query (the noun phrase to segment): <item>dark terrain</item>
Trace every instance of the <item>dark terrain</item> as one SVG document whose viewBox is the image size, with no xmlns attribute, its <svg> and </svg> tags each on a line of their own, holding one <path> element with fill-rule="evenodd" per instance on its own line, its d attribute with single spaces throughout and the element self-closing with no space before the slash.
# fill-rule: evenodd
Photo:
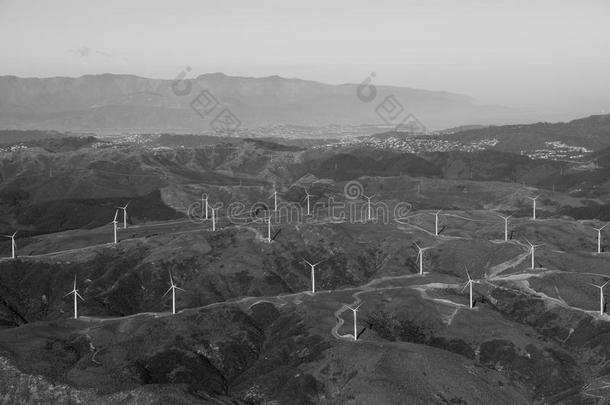
<svg viewBox="0 0 610 405">
<path fill-rule="evenodd" d="M 31 139 L 25 148 L 0 154 L 0 234 L 17 231 L 17 259 L 9 259 L 9 239 L 0 242 L 0 396 L 7 403 L 111 403 L 342 404 L 346 403 L 499 404 L 603 404 L 610 396 L 609 315 L 599 315 L 599 290 L 587 283 L 602 284 L 610 275 L 607 253 L 596 254 L 596 227 L 610 218 L 608 150 L 600 149 L 592 154 L 600 166 L 585 172 L 563 162 L 536 160 L 502 151 L 408 153 L 350 145 L 299 144 L 248 139 L 216 140 L 165 135 L 141 144 L 85 138 Z M 374 221 L 367 221 L 365 199 L 351 199 L 345 189 L 356 180 L 366 195 L 373 195 Z M 127 230 L 119 213 L 119 243 L 113 246 L 111 221 L 117 207 L 130 201 Z M 218 210 L 217 231 L 202 216 L 202 192 Z M 78 320 L 72 319 L 73 300 L 66 296 L 75 279 L 81 296 Z M 177 314 L 171 315 L 171 296 L 166 295 L 170 272 L 177 285 Z M 475 308 L 469 310 L 465 267 L 477 282 L 474 287 Z M 345 306 L 361 303 L 356 343 L 353 339 L 353 316 Z M 311 293 L 310 269 L 303 261 L 324 261 L 316 270 L 316 294 Z M 496 213 L 514 214 L 510 221 L 511 240 L 504 241 L 503 222 Z M 527 240 L 545 244 L 536 251 L 536 267 L 531 269 Z M 416 243 L 424 247 L 424 275 L 418 275 Z M 300 212 L 307 190 L 312 196 L 313 216 Z M 333 201 L 352 209 L 343 220 L 331 208 Z M 531 196 L 540 193 L 537 221 L 531 220 Z M 267 243 L 266 213 L 272 216 L 273 242 Z M 274 186 L 283 208 L 271 213 Z M 440 208 L 440 235 L 434 235 L 434 215 Z M 607 234 L 601 246 L 608 252 Z"/>
</svg>

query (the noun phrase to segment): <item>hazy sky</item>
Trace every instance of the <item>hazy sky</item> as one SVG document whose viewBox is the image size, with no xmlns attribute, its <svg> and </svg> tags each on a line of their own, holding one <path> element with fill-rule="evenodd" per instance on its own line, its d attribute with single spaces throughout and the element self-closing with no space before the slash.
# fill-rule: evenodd
<svg viewBox="0 0 610 405">
<path fill-rule="evenodd" d="M 483 102 L 573 113 L 610 111 L 610 0 L 513 0 L 501 1 L 479 0 L 331 0 L 283 1 L 226 0 L 220 1 L 16 0 L 0 0 L 0 73 L 22 76 L 76 76 L 101 72 L 127 73 L 150 77 L 173 78 L 186 66 L 191 66 L 194 74 L 221 71 L 229 75 L 297 77 L 331 83 L 360 82 L 372 72 L 376 73 L 376 83 L 464 93 Z"/>
</svg>

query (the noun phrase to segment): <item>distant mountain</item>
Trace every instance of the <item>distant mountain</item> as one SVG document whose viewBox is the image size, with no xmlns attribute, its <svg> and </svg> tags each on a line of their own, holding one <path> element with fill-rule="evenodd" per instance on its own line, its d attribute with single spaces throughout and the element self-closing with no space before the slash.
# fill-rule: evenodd
<svg viewBox="0 0 610 405">
<path fill-rule="evenodd" d="M 493 149 L 510 152 L 530 151 L 547 147 L 546 142 L 561 142 L 567 145 L 584 147 L 595 150 L 610 146 L 610 115 L 595 115 L 586 118 L 578 119 L 565 123 L 538 123 L 527 125 L 516 125 L 496 126 L 460 131 L 446 135 L 446 139 L 467 142 L 474 142 L 494 138 L 499 141 Z"/>
<path fill-rule="evenodd" d="M 200 131 L 210 129 L 210 122 L 225 106 L 237 117 L 243 127 L 257 127 L 284 124 L 319 126 L 334 124 L 385 124 L 376 111 L 388 96 L 393 96 L 404 108 L 404 114 L 413 114 L 429 129 L 438 129 L 467 124 L 493 124 L 524 121 L 520 118 L 521 112 L 504 107 L 480 105 L 467 96 L 445 92 L 430 91 L 399 87 L 377 86 L 375 98 L 367 102 L 369 93 L 358 98 L 359 84 L 332 85 L 297 79 L 288 79 L 275 76 L 263 78 L 232 77 L 216 73 L 202 75 L 189 81 L 151 79 L 128 75 L 89 75 L 76 78 L 59 77 L 47 78 L 21 78 L 13 76 L 0 76 L 0 129 L 34 129 L 92 131 L 98 130 L 113 131 L 143 130 L 158 131 Z M 198 108 L 218 106 L 208 115 L 200 116 L 190 107 L 193 100 Z M 386 116 L 397 112 L 387 103 Z M 196 100 L 204 89 L 210 92 Z"/>
</svg>

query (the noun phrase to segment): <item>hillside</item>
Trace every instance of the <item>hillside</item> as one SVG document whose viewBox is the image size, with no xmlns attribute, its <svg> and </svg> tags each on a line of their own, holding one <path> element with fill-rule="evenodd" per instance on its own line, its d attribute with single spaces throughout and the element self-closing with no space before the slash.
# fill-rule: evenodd
<svg viewBox="0 0 610 405">
<path fill-rule="evenodd" d="M 554 142 L 558 141 L 570 146 L 577 146 L 595 150 L 610 146 L 610 115 L 596 115 L 575 120 L 564 123 L 538 123 L 527 125 L 516 125 L 494 126 L 455 132 L 445 135 L 446 139 L 455 140 L 463 142 L 474 142 L 494 138 L 499 141 L 493 148 L 501 151 L 517 153 L 521 151 L 533 151 L 539 149 L 550 148 L 545 142 Z"/>
</svg>

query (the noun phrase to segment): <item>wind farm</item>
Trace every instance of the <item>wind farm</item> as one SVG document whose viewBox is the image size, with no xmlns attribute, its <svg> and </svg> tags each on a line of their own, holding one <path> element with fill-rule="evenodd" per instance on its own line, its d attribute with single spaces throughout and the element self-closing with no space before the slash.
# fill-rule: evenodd
<svg viewBox="0 0 610 405">
<path fill-rule="evenodd" d="M 610 95 L 608 91 L 608 7 L 603 1 L 583 2 L 446 2 L 244 2 L 126 2 L 115 4 L 58 0 L 51 2 L 0 1 L 4 74 L 0 75 L 0 404 L 241 405 L 610 405 L 610 318 L 608 314 L 610 193 Z"/>
<path fill-rule="evenodd" d="M 556 323 L 569 314 L 579 320 L 592 316 L 591 308 L 599 306 L 603 296 L 591 294 L 590 273 L 606 275 L 605 256 L 579 256 L 587 248 L 572 250 L 573 235 L 590 239 L 590 227 L 587 222 L 559 218 L 531 221 L 530 215 L 504 217 L 503 240 L 498 241 L 498 214 L 482 206 L 477 209 L 443 208 L 442 215 L 452 225 L 440 232 L 441 211 L 416 208 L 388 223 L 361 221 L 360 201 L 350 222 L 348 204 L 344 221 L 337 222 L 337 210 L 325 207 L 312 211 L 300 194 L 287 192 L 284 199 L 302 210 L 303 215 L 291 216 L 290 211 L 273 205 L 254 216 L 232 212 L 218 190 L 208 221 L 203 220 L 201 194 L 191 194 L 197 208 L 190 218 L 144 222 L 138 219 L 138 204 L 129 206 L 133 225 L 119 227 L 119 210 L 113 212 L 113 228 L 117 249 L 109 249 L 107 227 L 82 229 L 24 238 L 17 260 L 31 270 L 50 277 L 56 262 L 67 263 L 58 271 L 73 272 L 77 268 L 89 269 L 69 294 L 70 308 L 48 315 L 52 319 L 76 319 L 84 325 L 117 325 L 124 329 L 159 321 L 168 337 L 183 333 L 164 324 L 169 316 L 180 325 L 191 325 L 190 317 L 205 320 L 198 324 L 206 336 L 215 327 L 225 337 L 235 335 L 226 328 L 255 324 L 270 339 L 279 339 L 263 325 L 289 319 L 290 329 L 303 322 L 310 330 L 305 336 L 325 347 L 314 362 L 324 366 L 330 353 L 358 356 L 378 350 L 389 350 L 386 343 L 415 345 L 418 354 L 429 357 L 439 348 L 449 355 L 451 367 L 463 367 L 464 358 L 476 365 L 479 361 L 466 350 L 491 350 L 496 341 L 494 326 L 507 333 L 506 343 L 518 338 L 541 350 L 569 350 L 559 341 L 544 342 L 548 313 Z M 540 392 L 554 392 L 559 381 L 546 372 L 557 372 L 563 368 L 560 361 L 527 368 L 520 370 L 531 378 L 545 378 Z M 110 361 L 99 349 L 105 345 L 101 336 L 88 332 L 92 340 L 92 366 Z M 306 179 L 307 195 L 330 193 L 340 199 L 344 183 L 337 182 L 322 190 Z M 108 285 L 108 292 L 100 292 L 94 285 L 105 282 L 105 268 L 121 268 L 125 273 Z M 529 300 L 539 300 L 544 305 L 527 317 L 514 316 L 515 308 Z M 469 183 L 473 195 L 470 204 L 494 200 L 496 194 L 478 194 L 477 189 L 486 185 Z M 396 184 L 376 194 L 376 207 L 392 199 Z M 477 324 L 483 344 L 470 338 L 463 324 Z M 238 317 L 219 326 L 214 319 L 222 313 Z M 360 353 L 340 345 L 357 341 Z M 273 340 L 278 348 L 286 347 L 288 339 Z M 439 200 L 453 192 L 437 190 Z M 435 188 L 425 186 L 427 196 L 434 196 Z M 521 381 L 498 373 L 494 378 Z M 404 178 L 404 189 L 411 190 L 410 179 Z M 25 320 L 33 317 L 32 313 L 19 311 Z M 72 333 L 85 333 L 76 323 Z M 323 374 L 313 374 L 313 378 L 324 382 Z M 518 395 L 533 395 L 521 387 Z M 510 357 L 519 362 L 523 355 L 514 354 Z M 264 321 L 262 315 L 275 317 L 273 321 Z M 518 195 L 512 208 L 518 213 Z M 416 246 L 416 255 L 404 246 Z M 51 328 L 37 333 L 58 333 Z M 547 279 L 558 288 L 549 290 Z M 514 193 L 521 193 L 519 184 L 514 186 Z M 2 260 L 3 269 L 12 261 Z M 408 191 L 400 199 L 411 199 Z M 534 266 L 543 259 L 544 268 Z M 226 357 L 233 349 L 222 349 Z M 258 347 L 262 354 L 271 348 Z M 603 283 L 591 283 L 602 290 Z M 153 359 L 142 352 L 138 357 Z M 470 374 L 458 372 L 460 379 Z M 409 366 L 403 372 L 416 372 Z M 359 381 L 371 383 L 368 376 Z M 544 242 L 546 249 L 535 249 Z M 258 367 L 256 360 L 247 367 Z M 196 366 L 185 360 L 187 368 Z M 531 322 L 540 318 L 540 325 Z"/>
</svg>

